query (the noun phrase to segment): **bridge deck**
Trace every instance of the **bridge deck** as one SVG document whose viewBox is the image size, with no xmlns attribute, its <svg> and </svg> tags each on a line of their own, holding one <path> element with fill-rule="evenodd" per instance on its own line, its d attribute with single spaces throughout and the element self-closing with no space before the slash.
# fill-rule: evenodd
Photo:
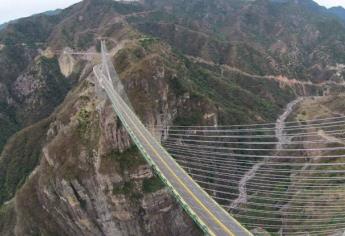
<svg viewBox="0 0 345 236">
<path fill-rule="evenodd" d="M 207 194 L 177 163 L 173 158 L 160 144 L 151 134 L 142 123 L 136 115 L 127 105 L 107 80 L 103 80 L 103 85 L 106 92 L 110 99 L 116 113 L 119 117 L 127 130 L 145 157 L 150 163 L 160 174 L 163 178 L 168 186 L 172 189 L 175 195 L 189 213 L 197 222 L 208 235 L 253 235 L 232 217 Z"/>
</svg>

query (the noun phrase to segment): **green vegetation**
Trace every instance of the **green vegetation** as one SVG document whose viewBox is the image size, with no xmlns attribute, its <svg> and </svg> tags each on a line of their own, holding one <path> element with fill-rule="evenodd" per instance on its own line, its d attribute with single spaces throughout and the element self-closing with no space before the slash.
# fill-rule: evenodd
<svg viewBox="0 0 345 236">
<path fill-rule="evenodd" d="M 89 131 L 90 133 L 91 123 L 91 112 L 84 108 L 83 108 L 79 111 L 77 119 L 78 121 L 78 126 L 77 128 L 79 136 L 81 139 L 89 137 L 88 136 Z"/>
<path fill-rule="evenodd" d="M 0 228 L 2 233 L 6 235 L 14 235 L 14 232 L 13 232 L 16 221 L 15 210 L 14 201 L 12 201 L 4 205 L 0 206 Z"/>
<path fill-rule="evenodd" d="M 95 44 L 94 38 L 94 34 L 93 34 L 89 32 L 83 34 L 78 38 L 77 47 L 83 50 L 86 50 L 91 47 Z"/>
<path fill-rule="evenodd" d="M 22 97 L 16 94 L 12 94 L 11 97 L 17 105 L 9 105 L 7 101 L 1 100 L 0 103 L 0 111 L 1 115 L 0 120 L 0 153 L 3 147 L 10 137 L 21 128 L 28 126 L 48 116 L 62 100 L 71 86 L 71 81 L 62 76 L 56 59 L 41 58 L 30 65 L 28 72 L 22 74 L 40 82 L 43 86 L 32 93 Z M 24 49 L 20 46 L 9 46 L 4 49 L 0 55 L 2 63 L 0 63 L 0 68 L 2 72 L 0 75 L 0 82 L 8 88 L 12 87 L 12 84 L 24 69 L 30 63 L 23 52 Z"/>
<path fill-rule="evenodd" d="M 194 111 L 181 115 L 177 116 L 174 121 L 174 125 L 181 126 L 192 126 L 196 124 L 200 124 L 202 122 L 203 118 L 202 113 L 201 115 L 200 111 Z"/>
<path fill-rule="evenodd" d="M 12 198 L 18 188 L 22 186 L 28 176 L 37 165 L 41 156 L 41 151 L 46 134 L 50 121 L 47 119 L 35 125 L 22 130 L 10 139 L 0 158 L 0 205 L 4 202 Z"/>
<path fill-rule="evenodd" d="M 55 108 L 57 106 L 62 102 L 70 88 L 72 87 L 73 83 L 73 78 L 65 78 L 61 73 L 59 67 L 58 62 L 56 58 L 51 59 L 40 57 L 36 62 L 24 75 L 32 78 L 42 85 L 41 87 L 29 94 L 22 98 L 19 104 L 16 108 L 15 113 L 15 118 L 18 122 L 24 126 L 32 124 L 50 115 Z M 39 106 L 34 104 L 39 101 Z"/>
<path fill-rule="evenodd" d="M 110 158 L 110 160 L 117 162 L 122 173 L 126 171 L 135 169 L 136 168 L 141 165 L 146 164 L 145 160 L 140 155 L 136 146 L 132 146 L 132 147 L 125 151 L 121 153 L 117 151 L 114 151 L 111 153 L 106 157 L 104 158 Z"/>
<path fill-rule="evenodd" d="M 35 40 L 46 40 L 49 36 L 55 40 L 46 44 L 57 48 L 62 45 L 81 48 L 89 48 L 94 42 L 95 37 L 90 29 L 97 29 L 102 36 L 109 36 L 117 41 L 132 39 L 128 34 L 127 24 L 120 22 L 109 25 L 109 20 L 124 14 L 123 20 L 130 18 L 131 32 L 140 30 L 150 35 L 138 39 L 139 46 L 132 42 L 116 55 L 117 69 L 125 75 L 140 115 L 145 118 L 158 112 L 177 111 L 174 122 L 175 125 L 195 125 L 204 123 L 204 114 L 212 112 L 216 113 L 219 124 L 240 124 L 260 121 L 273 121 L 287 102 L 296 96 L 295 88 L 283 87 L 277 82 L 265 79 L 261 79 L 231 70 L 224 70 L 218 64 L 225 64 L 243 71 L 259 75 L 286 75 L 291 78 L 304 79 L 308 77 L 310 67 L 328 65 L 345 61 L 344 47 L 340 42 L 344 41 L 344 27 L 333 20 L 324 21 L 324 17 L 318 17 L 294 7 L 292 1 L 280 6 L 268 2 L 231 0 L 231 4 L 226 1 L 169 1 L 172 10 L 166 10 L 162 1 L 152 12 L 138 4 L 125 4 L 104 0 L 88 1 L 85 7 L 76 8 L 79 14 L 74 14 L 75 8 L 65 11 L 66 20 L 55 28 L 58 18 L 32 20 L 22 21 L 12 27 L 7 35 L 0 34 L 0 41 L 7 43 L 24 41 L 28 45 L 32 45 Z M 62 100 L 72 85 L 71 80 L 62 77 L 56 59 L 42 58 L 34 62 L 34 68 L 26 68 L 30 61 L 24 57 L 35 53 L 28 51 L 22 52 L 22 48 L 6 47 L 0 53 L 5 62 L 0 68 L 5 73 L 0 76 L 0 81 L 12 87 L 12 82 L 25 70 L 40 82 L 44 82 L 46 86 L 18 103 L 19 108 L 13 108 L 0 101 L 0 114 L 5 113 L 0 119 L 0 150 L 10 136 L 24 125 L 31 124 L 47 116 Z M 0 158 L 0 204 L 12 197 L 38 163 L 49 122 L 23 130 L 11 139 Z M 66 179 L 81 178 L 81 172 L 92 172 L 93 164 L 89 170 L 86 165 L 92 162 L 92 150 L 96 145 L 99 128 L 95 118 L 94 107 L 84 107 L 77 114 L 77 129 L 66 142 L 62 138 L 53 153 L 57 154 L 57 162 L 62 165 L 60 174 Z M 143 180 L 141 187 L 134 181 L 129 181 L 127 177 L 134 169 L 146 163 L 136 148 L 132 147 L 125 152 L 115 151 L 106 156 L 102 157 L 101 170 L 114 168 L 125 177 L 124 183 L 113 185 L 113 194 L 120 194 L 139 199 L 138 189 L 142 189 L 144 193 L 153 193 L 165 186 L 158 177 Z M 185 53 L 212 62 L 210 63 L 197 63 L 184 58 Z M 78 163 L 78 156 L 88 147 L 87 164 Z M 167 102 L 159 97 L 162 93 L 158 89 L 164 89 L 167 82 L 169 92 Z M 0 223 L 8 216 L 9 209 L 0 207 Z M 250 220 L 242 219 L 244 223 L 267 223 L 256 219 Z M 283 194 L 288 186 L 272 189 Z M 92 103 L 85 97 L 79 97 L 82 103 Z M 30 100 L 39 103 L 39 107 L 34 107 Z M 81 200 L 80 204 L 84 208 L 86 203 Z M 258 211 L 254 216 L 263 216 Z M 157 1 L 150 1 L 153 7 Z M 263 207 L 256 210 L 270 210 Z M 144 11 L 144 14 L 131 14 Z"/>
<path fill-rule="evenodd" d="M 160 178 L 156 176 L 151 177 L 153 178 L 148 179 L 144 179 L 143 183 L 142 184 L 142 188 L 144 193 L 152 193 L 157 191 L 163 188 L 164 188 L 165 185 L 164 184 Z"/>
<path fill-rule="evenodd" d="M 142 194 L 136 189 L 136 185 L 133 182 L 127 181 L 126 182 L 119 184 L 114 185 L 113 188 L 113 194 L 116 195 L 120 194 L 124 195 L 128 197 L 133 201 L 136 202 L 141 198 L 142 198 Z"/>
<path fill-rule="evenodd" d="M 0 76 L 0 82 L 8 87 L 12 86 L 17 77 L 21 74 L 37 81 L 43 85 L 33 92 L 22 97 L 17 94 L 12 94 L 12 98 L 17 106 L 11 106 L 5 101 L 0 101 L 0 151 L 1 155 L 0 160 L 0 205 L 5 201 L 13 197 L 17 189 L 21 187 L 26 180 L 27 177 L 37 165 L 41 156 L 41 150 L 50 121 L 45 117 L 49 116 L 56 106 L 60 104 L 71 87 L 73 80 L 64 78 L 60 72 L 59 66 L 56 58 L 50 59 L 42 57 L 37 60 L 31 60 L 28 55 L 33 55 L 31 47 L 36 47 L 33 42 L 37 42 L 46 37 L 50 29 L 40 29 L 41 23 L 35 19 L 32 19 L 27 22 L 21 21 L 17 24 L 11 26 L 12 32 L 4 35 L 0 33 L 0 40 L 12 44 L 5 47 L 0 54 L 1 59 L 0 68 L 2 72 Z M 29 126 L 16 134 L 15 133 L 21 128 Z M 18 41 L 20 45 L 12 45 Z M 48 28 L 51 22 L 46 22 Z M 20 44 L 25 42 L 26 46 Z"/>
<path fill-rule="evenodd" d="M 133 186 L 132 182 L 127 181 L 122 184 L 117 185 L 119 184 L 113 186 L 113 194 L 120 194 L 129 195 L 132 191 Z"/>
<path fill-rule="evenodd" d="M 128 181 L 123 182 L 125 183 L 115 184 L 113 185 L 113 189 L 112 193 L 116 195 L 118 194 L 122 194 L 130 197 L 136 199 L 140 199 L 141 195 L 135 187 L 135 186 L 134 182 Z M 144 193 L 153 193 L 165 187 L 164 183 L 161 181 L 159 177 L 155 176 L 153 177 L 148 179 L 144 179 L 142 183 L 142 189 Z"/>
<path fill-rule="evenodd" d="M 3 115 L 4 116 L 0 117 L 0 153 L 2 152 L 3 148 L 7 141 L 9 137 L 19 129 L 19 125 L 13 117 L 15 117 L 14 114 L 14 109 L 10 107 L 6 104 L 0 102 L 0 110 Z M 7 116 L 5 115 L 6 113 L 7 115 Z"/>
<path fill-rule="evenodd" d="M 143 11 L 143 9 L 141 5 L 135 3 L 135 2 L 126 4 L 115 2 L 108 1 L 106 0 L 102 0 L 104 3 L 109 4 L 109 7 L 116 12 L 126 15 L 127 14 Z M 99 4 L 97 1 L 95 4 Z"/>
<path fill-rule="evenodd" d="M 254 122 L 257 117 L 262 117 L 263 120 L 271 121 L 275 120 L 276 116 L 287 101 L 295 96 L 290 89 L 284 90 L 280 88 L 278 83 L 273 81 L 264 81 L 243 76 L 234 73 L 224 74 L 224 78 L 220 77 L 220 75 L 212 71 L 201 67 L 195 64 L 188 64 L 189 74 L 189 80 L 193 82 L 192 89 L 192 94 L 196 94 L 195 99 L 196 101 L 204 98 L 217 106 L 221 112 L 220 115 L 220 122 L 226 124 L 237 124 Z M 187 119 L 187 121 L 182 123 L 196 122 L 199 117 L 191 112 L 191 119 Z M 180 118 L 176 121 L 181 122 Z"/>
<path fill-rule="evenodd" d="M 149 37 L 144 37 L 140 39 L 139 40 L 140 45 L 144 48 L 147 49 L 153 44 L 159 40 L 157 38 Z"/>
<path fill-rule="evenodd" d="M 105 174 L 115 172 L 122 173 L 120 174 L 124 175 L 129 172 L 134 170 L 141 165 L 147 164 L 146 163 L 146 162 L 139 153 L 136 146 L 133 146 L 123 152 L 120 152 L 116 150 L 113 151 L 107 155 L 102 157 L 100 171 Z"/>
</svg>

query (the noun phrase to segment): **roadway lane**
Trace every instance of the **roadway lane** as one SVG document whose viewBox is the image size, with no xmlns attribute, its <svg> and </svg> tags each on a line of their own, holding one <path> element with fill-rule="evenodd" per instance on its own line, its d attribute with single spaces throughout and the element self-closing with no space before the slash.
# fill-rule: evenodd
<svg viewBox="0 0 345 236">
<path fill-rule="evenodd" d="M 242 236 L 253 235 L 242 226 L 211 198 L 177 163 L 171 156 L 151 134 L 142 123 L 136 115 L 127 105 L 114 89 L 110 82 L 106 79 L 102 79 L 101 82 L 110 99 L 116 113 L 125 125 L 132 137 L 137 139 L 142 146 L 138 148 L 147 154 L 155 164 L 173 188 L 188 206 L 191 210 L 190 214 L 194 215 L 207 227 L 209 235 L 217 235 L 221 236 L 225 235 L 229 235 L 233 236 L 238 235 Z"/>
</svg>

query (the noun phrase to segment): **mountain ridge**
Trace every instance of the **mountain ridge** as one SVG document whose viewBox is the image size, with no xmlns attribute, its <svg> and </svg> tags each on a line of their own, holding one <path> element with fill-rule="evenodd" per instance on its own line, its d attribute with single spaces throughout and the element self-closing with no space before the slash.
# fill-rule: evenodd
<svg viewBox="0 0 345 236">
<path fill-rule="evenodd" d="M 16 19 L 0 24 L 0 31 L 4 29 L 10 24 L 17 22 L 19 20 L 26 18 L 35 16 L 39 15 L 43 15 L 52 16 L 60 14 L 62 11 L 62 9 L 57 9 L 53 10 L 49 10 L 44 12 L 31 15 L 32 16 L 24 17 Z"/>
<path fill-rule="evenodd" d="M 331 7 L 333 8 L 329 8 L 328 11 L 329 11 L 340 18 L 341 19 L 345 22 L 345 9 L 342 7 Z"/>
<path fill-rule="evenodd" d="M 174 200 L 139 154 L 99 88 L 92 73 L 92 67 L 100 58 L 78 55 L 74 56 L 57 53 L 64 50 L 99 52 L 99 38 L 105 39 L 116 68 L 136 112 L 143 122 L 148 126 L 239 124 L 274 122 L 286 105 L 299 96 L 332 96 L 343 89 L 345 56 L 341 54 L 345 47 L 345 27 L 335 18 L 301 6 L 299 1 L 285 3 L 266 0 L 253 1 L 223 0 L 208 1 L 204 0 L 149 0 L 139 3 L 126 3 L 103 0 L 89 0 L 72 6 L 53 16 L 39 15 L 19 20 L 0 32 L 0 92 L 0 133 L 12 123 L 15 127 L 0 135 L 4 146 L 0 158 L 0 235 L 17 230 L 18 235 L 29 232 L 51 234 L 58 231 L 63 235 L 81 234 L 88 235 L 149 235 L 201 235 L 199 231 Z"/>
</svg>

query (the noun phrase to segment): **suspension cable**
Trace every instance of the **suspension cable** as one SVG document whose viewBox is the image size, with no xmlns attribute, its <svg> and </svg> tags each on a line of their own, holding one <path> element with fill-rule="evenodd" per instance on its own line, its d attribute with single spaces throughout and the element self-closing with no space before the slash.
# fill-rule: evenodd
<svg viewBox="0 0 345 236">
<path fill-rule="evenodd" d="M 220 127 L 220 128 L 216 127 L 203 129 L 179 129 L 173 126 L 168 126 L 163 128 L 151 127 L 155 130 L 173 132 L 201 132 L 205 133 L 220 132 L 218 133 L 227 132 L 232 133 L 232 132 L 236 133 L 257 132 L 270 131 L 274 132 L 279 129 L 281 129 L 285 131 L 289 131 L 302 130 L 313 128 L 321 129 L 328 128 L 343 126 L 345 125 L 345 120 L 331 122 L 319 124 L 310 124 L 294 126 L 290 126 L 286 128 L 279 128 L 275 127 L 269 128 L 255 128 L 249 129 L 251 128 L 229 129 Z"/>
</svg>

